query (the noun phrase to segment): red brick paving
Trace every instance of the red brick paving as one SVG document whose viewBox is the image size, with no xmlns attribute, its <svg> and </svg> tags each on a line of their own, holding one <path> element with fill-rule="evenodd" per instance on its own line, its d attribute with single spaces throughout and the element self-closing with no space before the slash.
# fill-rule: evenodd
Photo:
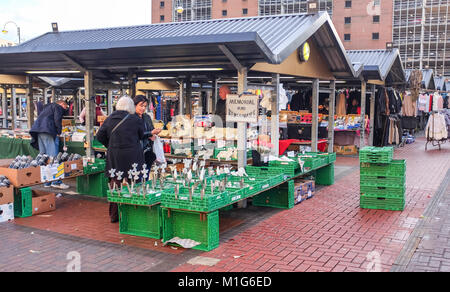
<svg viewBox="0 0 450 292">
<path fill-rule="evenodd" d="M 301 203 L 290 210 L 283 211 L 243 232 L 227 242 L 222 242 L 219 248 L 201 255 L 221 259 L 219 263 L 212 267 L 203 267 L 201 271 L 215 271 L 219 270 L 234 271 L 243 270 L 242 265 L 250 266 L 257 271 L 366 271 L 369 264 L 368 254 L 373 251 L 379 252 L 382 271 L 389 271 L 433 195 L 443 180 L 450 165 L 450 148 L 448 144 L 443 146 L 441 152 L 435 148 L 424 151 L 424 138 L 418 138 L 416 143 L 395 150 L 395 159 L 407 159 L 407 176 L 406 207 L 403 212 L 359 209 L 359 172 L 357 171 L 343 178 L 334 185 L 321 189 L 314 198 Z M 357 165 L 359 159 L 348 157 L 338 157 L 336 165 Z M 196 271 L 199 267 L 186 264 L 172 270 L 179 272 Z M 236 259 L 237 254 L 242 257 Z"/>
</svg>

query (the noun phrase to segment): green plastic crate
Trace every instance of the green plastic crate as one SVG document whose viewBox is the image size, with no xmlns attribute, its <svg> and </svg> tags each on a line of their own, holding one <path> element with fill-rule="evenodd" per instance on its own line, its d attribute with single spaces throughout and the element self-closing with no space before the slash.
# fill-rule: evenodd
<svg viewBox="0 0 450 292">
<path fill-rule="evenodd" d="M 316 174 L 315 181 L 317 185 L 333 185 L 335 181 L 335 167 L 334 163 L 331 163 L 324 167 L 320 168 L 316 170 Z"/>
<path fill-rule="evenodd" d="M 375 186 L 379 187 L 392 186 L 396 187 L 400 186 L 404 186 L 406 182 L 405 176 L 397 176 L 399 177 L 391 176 L 376 176 L 364 175 L 360 175 L 360 185 L 363 186 Z"/>
<path fill-rule="evenodd" d="M 109 189 L 108 186 L 108 179 L 102 171 L 101 173 L 86 175 L 77 177 L 77 193 L 85 195 L 93 196 L 98 197 L 107 197 L 107 193 Z"/>
<path fill-rule="evenodd" d="M 294 207 L 295 197 L 295 184 L 293 180 L 291 180 L 278 187 L 269 190 L 258 195 L 253 198 L 252 204 L 255 206 L 273 207 L 274 208 L 290 209 Z"/>
<path fill-rule="evenodd" d="M 157 188 L 154 193 L 146 193 L 144 198 L 144 195 L 133 194 L 131 197 L 129 194 L 128 187 L 124 187 L 122 192 L 119 194 L 117 190 L 112 193 L 108 190 L 108 202 L 127 204 L 145 206 L 151 206 L 160 203 L 163 191 L 172 191 L 175 189 L 171 186 L 168 186 L 162 191 Z"/>
<path fill-rule="evenodd" d="M 180 187 L 179 191 L 178 198 L 175 198 L 175 190 L 168 190 L 163 192 L 161 198 L 161 206 L 165 208 L 169 208 L 186 210 L 204 212 L 208 212 L 216 210 L 221 208 L 229 204 L 230 196 L 229 191 L 219 192 L 217 191 L 213 194 L 211 194 L 211 190 L 207 186 L 203 200 L 201 197 L 200 191 L 197 189 L 192 196 L 192 201 L 190 201 L 189 194 L 189 189 L 184 187 Z"/>
<path fill-rule="evenodd" d="M 334 152 L 332 153 L 328 153 L 328 163 L 334 163 L 337 159 L 336 153 Z"/>
<path fill-rule="evenodd" d="M 251 177 L 257 177 L 266 178 L 268 179 L 268 183 L 272 186 L 279 184 L 286 180 L 286 179 L 283 168 L 279 167 L 270 167 L 272 166 L 265 167 L 247 166 L 246 169 L 246 173 Z"/>
<path fill-rule="evenodd" d="M 248 185 L 248 188 L 246 188 L 246 196 L 248 197 L 260 192 L 265 189 L 270 187 L 270 181 L 264 178 L 252 177 L 244 177 L 244 183 Z M 229 176 L 228 181 L 230 182 L 238 183 L 241 181 L 242 177 Z"/>
<path fill-rule="evenodd" d="M 303 168 L 304 166 L 304 171 L 313 170 L 318 168 L 322 166 L 323 165 L 328 163 L 328 157 L 326 156 L 318 156 L 317 153 L 306 153 L 298 156 L 304 163 Z"/>
<path fill-rule="evenodd" d="M 294 157 L 294 161 L 271 161 L 269 162 L 269 166 L 274 167 L 278 167 L 283 168 L 284 175 L 285 174 L 286 174 L 290 176 L 294 176 L 301 173 L 300 166 L 297 160 L 296 162 Z"/>
<path fill-rule="evenodd" d="M 405 177 L 406 173 L 406 160 L 392 160 L 392 162 L 388 164 L 365 163 L 360 163 L 360 174 L 363 175 L 377 176 L 398 177 Z"/>
<path fill-rule="evenodd" d="M 406 189 L 405 185 L 396 187 L 390 186 L 367 186 L 361 185 L 360 188 L 360 193 L 363 195 L 369 195 L 388 198 L 404 198 Z"/>
<path fill-rule="evenodd" d="M 119 232 L 122 234 L 158 239 L 162 239 L 162 210 L 159 205 L 149 207 L 147 206 L 140 206 L 123 204 L 119 204 Z"/>
<path fill-rule="evenodd" d="M 217 157 L 221 152 L 226 151 L 231 148 L 238 148 L 236 147 L 225 147 L 221 148 L 215 148 L 214 150 L 214 154 L 213 158 L 217 159 Z M 252 150 L 247 150 L 247 157 L 251 157 L 252 155 Z M 231 160 L 237 160 L 236 158 L 232 158 Z"/>
<path fill-rule="evenodd" d="M 364 148 L 360 150 L 359 157 L 360 162 L 363 163 L 391 163 L 391 162 L 393 158 L 393 151 L 394 153 L 393 147 L 364 147 Z"/>
<path fill-rule="evenodd" d="M 163 242 L 165 243 L 169 240 L 178 237 L 182 239 L 190 239 L 200 243 L 201 244 L 192 248 L 194 249 L 204 251 L 209 251 L 219 247 L 219 211 L 203 214 L 196 212 L 183 211 L 170 209 L 170 210 L 163 208 Z"/>
<path fill-rule="evenodd" d="M 94 163 L 88 163 L 87 166 L 83 167 L 83 173 L 86 174 L 95 174 L 97 173 L 104 172 L 106 167 L 106 161 L 103 159 L 96 159 Z"/>
<path fill-rule="evenodd" d="M 405 207 L 405 198 L 390 198 L 382 197 L 374 195 L 362 195 L 360 198 L 360 207 L 364 209 L 375 209 L 384 210 L 399 211 L 403 211 Z"/>
<path fill-rule="evenodd" d="M 28 188 L 14 189 L 14 216 L 20 218 L 31 217 L 32 215 L 32 191 L 30 187 L 26 187 Z"/>
</svg>

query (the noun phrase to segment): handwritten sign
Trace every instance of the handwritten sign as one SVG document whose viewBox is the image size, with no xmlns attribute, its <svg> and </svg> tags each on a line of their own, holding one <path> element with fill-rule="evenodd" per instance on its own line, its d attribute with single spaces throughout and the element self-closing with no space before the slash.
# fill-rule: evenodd
<svg viewBox="0 0 450 292">
<path fill-rule="evenodd" d="M 254 95 L 243 95 L 241 96 L 232 94 L 228 94 L 226 100 L 226 108 L 227 122 L 237 122 L 256 123 L 258 116 L 258 96 Z"/>
</svg>

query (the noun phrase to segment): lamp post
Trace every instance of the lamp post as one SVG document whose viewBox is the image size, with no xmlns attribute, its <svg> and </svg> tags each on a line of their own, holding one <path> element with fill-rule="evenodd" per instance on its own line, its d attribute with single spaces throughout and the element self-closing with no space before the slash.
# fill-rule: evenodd
<svg viewBox="0 0 450 292">
<path fill-rule="evenodd" d="M 6 30 L 6 26 L 10 23 L 15 25 L 17 29 L 18 41 L 19 45 L 21 43 L 20 28 L 16 23 L 12 21 L 7 21 L 9 22 L 6 22 L 2 31 L 2 33 L 7 34 L 8 32 L 8 30 Z"/>
</svg>

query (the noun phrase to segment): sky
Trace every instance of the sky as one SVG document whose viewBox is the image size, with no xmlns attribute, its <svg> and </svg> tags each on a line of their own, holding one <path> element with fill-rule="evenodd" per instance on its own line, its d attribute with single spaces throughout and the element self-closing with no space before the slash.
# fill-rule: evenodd
<svg viewBox="0 0 450 292">
<path fill-rule="evenodd" d="M 20 28 L 22 42 L 26 41 L 51 31 L 51 23 L 58 22 L 59 31 L 113 27 L 149 24 L 151 23 L 151 0 L 130 0 L 126 1 L 122 0 L 0 0 L 0 32 L 8 21 L 14 21 Z M 0 38 L 18 43 L 17 30 L 15 24 L 9 24 L 5 27 L 9 32 L 6 34 L 0 33 Z"/>
</svg>

